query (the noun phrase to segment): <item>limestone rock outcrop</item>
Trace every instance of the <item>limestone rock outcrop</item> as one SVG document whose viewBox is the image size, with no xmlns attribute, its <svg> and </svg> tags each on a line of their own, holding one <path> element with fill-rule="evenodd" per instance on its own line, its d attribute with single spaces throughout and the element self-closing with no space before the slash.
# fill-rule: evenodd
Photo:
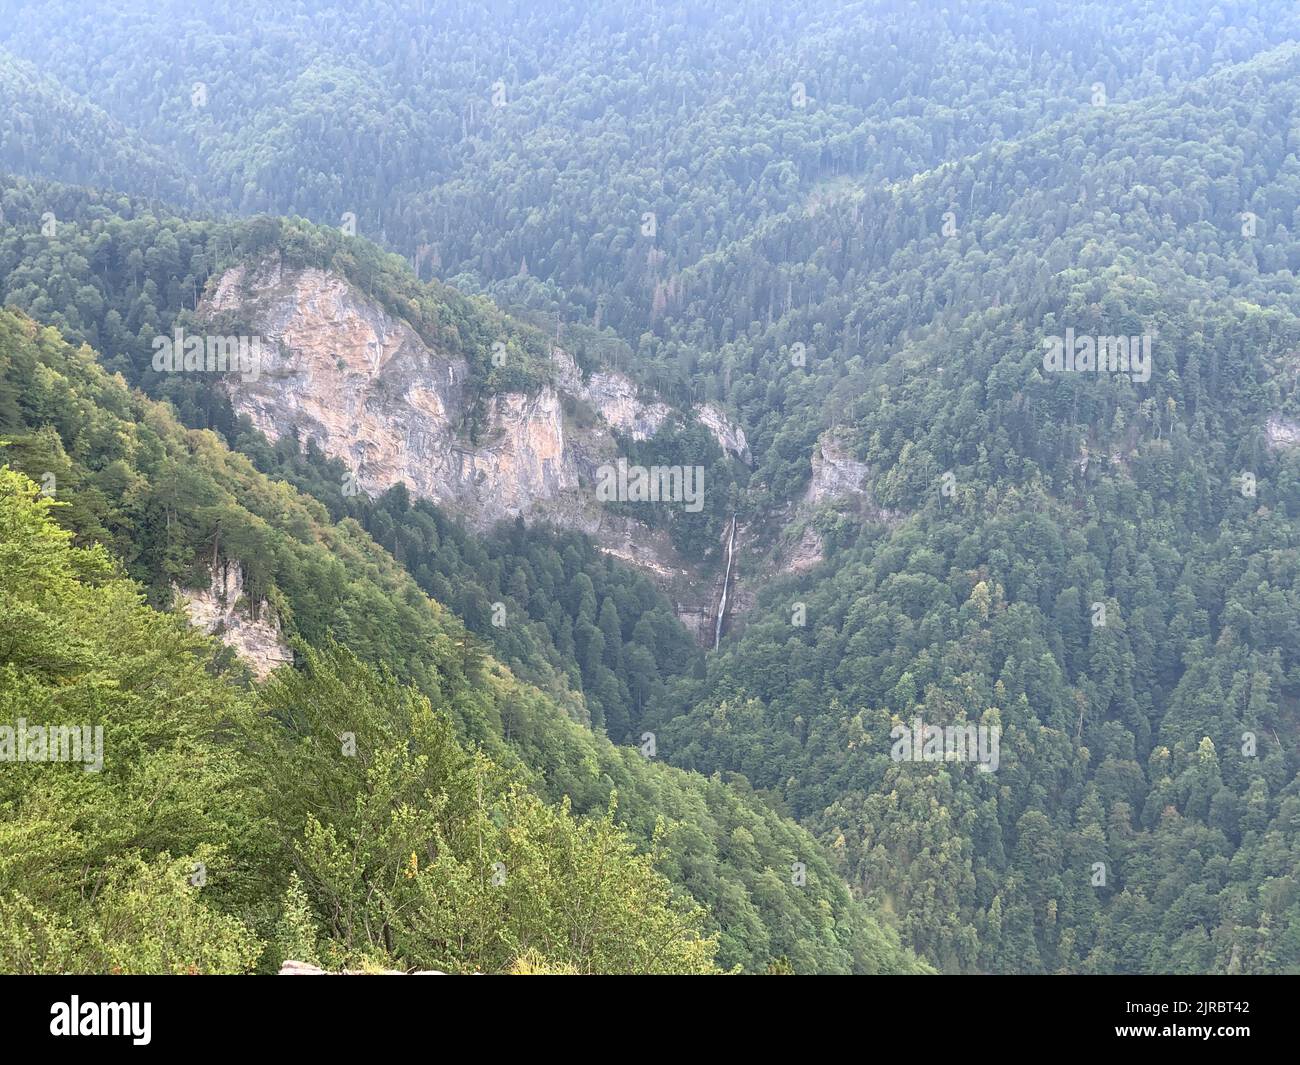
<svg viewBox="0 0 1300 1065">
<path fill-rule="evenodd" d="M 1271 450 L 1275 450 L 1300 446 L 1300 422 L 1280 415 L 1271 415 L 1267 421 L 1265 428 L 1265 433 L 1267 445 Z"/>
<path fill-rule="evenodd" d="M 868 465 L 855 459 L 846 440 L 840 435 L 827 431 L 819 437 L 811 458 L 812 473 L 806 499 L 812 505 L 841 500 L 859 500 L 867 497 L 866 480 L 870 471 Z"/>
<path fill-rule="evenodd" d="M 894 522 L 900 515 L 881 506 L 872 492 L 870 484 L 871 465 L 857 459 L 845 434 L 830 429 L 820 435 L 812 452 L 810 482 L 803 497 L 795 509 L 776 559 L 780 569 L 796 572 L 809 570 L 825 558 L 825 543 L 814 522 L 819 512 L 826 508 L 849 514 L 861 521 Z"/>
<path fill-rule="evenodd" d="M 618 436 L 641 440 L 653 435 L 675 412 L 617 371 L 601 370 L 585 378 L 569 353 L 553 350 L 551 379 L 534 393 L 500 392 L 487 399 L 477 443 L 462 429 L 472 401 L 467 362 L 431 346 L 408 324 L 336 274 L 316 268 L 286 268 L 277 255 L 261 261 L 233 267 L 218 278 L 199 310 L 210 317 L 230 312 L 260 336 L 263 361 L 256 376 L 230 380 L 231 404 L 271 441 L 291 432 L 348 465 L 358 489 L 374 496 L 401 482 L 480 529 L 517 516 L 588 534 L 603 550 L 652 571 L 685 619 L 704 629 L 713 574 L 675 553 L 665 533 L 603 509 L 594 496 L 598 467 L 618 458 Z M 744 432 L 713 404 L 701 404 L 693 412 L 725 451 L 748 463 L 750 454 Z M 579 405 L 596 416 L 578 419 L 565 414 Z"/>
<path fill-rule="evenodd" d="M 207 589 L 173 589 L 176 600 L 195 627 L 206 633 L 217 636 L 239 656 L 258 680 L 264 680 L 275 669 L 292 661 L 292 652 L 285 642 L 278 619 L 268 605 L 253 603 L 246 594 L 244 569 L 238 560 L 222 560 L 212 567 L 210 585 Z"/>
<path fill-rule="evenodd" d="M 444 971 L 432 970 L 419 970 L 408 973 L 401 970 L 342 970 L 338 972 L 332 972 L 306 962 L 285 959 L 277 975 L 446 975 Z"/>
</svg>

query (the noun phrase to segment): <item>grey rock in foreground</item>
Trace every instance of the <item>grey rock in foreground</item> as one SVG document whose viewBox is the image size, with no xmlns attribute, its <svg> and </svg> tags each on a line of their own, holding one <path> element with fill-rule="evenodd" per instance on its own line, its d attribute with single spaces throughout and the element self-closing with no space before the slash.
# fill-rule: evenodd
<svg viewBox="0 0 1300 1065">
<path fill-rule="evenodd" d="M 344 970 L 338 973 L 331 972 L 305 962 L 294 960 L 285 960 L 282 965 L 278 975 L 447 975 L 438 970 L 426 970 L 416 971 L 409 974 L 399 970 L 377 970 L 373 971 L 357 970 Z"/>
</svg>

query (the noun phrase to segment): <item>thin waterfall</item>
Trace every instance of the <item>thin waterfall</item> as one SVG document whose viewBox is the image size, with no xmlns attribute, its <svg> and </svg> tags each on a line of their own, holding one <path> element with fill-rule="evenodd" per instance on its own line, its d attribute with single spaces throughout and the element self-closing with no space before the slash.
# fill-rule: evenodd
<svg viewBox="0 0 1300 1065">
<path fill-rule="evenodd" d="M 735 514 L 733 514 L 728 542 L 727 561 L 722 592 L 717 614 L 714 649 L 717 650 L 720 644 L 720 638 L 728 600 L 728 595 L 733 559 L 734 545 L 737 523 Z"/>
</svg>

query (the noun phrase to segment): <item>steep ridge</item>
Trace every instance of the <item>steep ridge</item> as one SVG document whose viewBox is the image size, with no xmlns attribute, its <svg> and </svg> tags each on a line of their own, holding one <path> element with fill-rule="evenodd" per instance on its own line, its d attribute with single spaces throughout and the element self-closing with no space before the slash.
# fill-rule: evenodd
<svg viewBox="0 0 1300 1065">
<path fill-rule="evenodd" d="M 718 935 L 704 932 L 704 910 L 679 895 L 655 866 L 666 853 L 658 844 L 641 853 L 613 817 L 576 817 L 565 802 L 544 804 L 508 769 L 457 742 L 446 714 L 427 698 L 331 643 L 318 652 L 298 643 L 299 665 L 250 690 L 223 662 L 219 642 L 194 632 L 180 615 L 152 609 L 99 545 L 79 548 L 51 516 L 61 510 L 57 486 L 39 484 L 0 461 L 0 748 L 11 763 L 0 776 L 0 969 L 15 975 L 274 973 L 286 960 L 305 958 L 347 970 L 479 973 L 717 973 Z"/>
<path fill-rule="evenodd" d="M 146 583 L 157 584 L 160 573 L 191 589 L 212 572 L 213 544 L 221 543 L 222 560 L 239 559 L 243 593 L 252 605 L 273 607 L 288 639 L 325 649 L 337 640 L 362 659 L 415 686 L 452 719 L 464 743 L 481 746 L 553 802 L 566 798 L 577 812 L 599 815 L 616 799 L 619 819 L 646 845 L 659 833 L 666 843 L 661 865 L 671 880 L 709 908 L 723 966 L 759 971 L 783 959 L 799 971 L 911 971 L 921 967 L 851 896 L 807 833 L 725 781 L 682 772 L 591 732 L 545 694 L 520 682 L 488 655 L 449 612 L 422 594 L 402 568 L 352 521 L 332 524 L 320 504 L 262 475 L 208 431 L 186 431 L 166 406 L 146 399 L 100 369 L 89 349 L 74 350 L 54 331 L 6 310 L 0 313 L 0 434 L 5 462 L 55 489 L 67 505 L 55 511 L 82 542 L 102 542 L 123 557 Z M 788 870 L 796 860 L 807 867 L 806 879 L 793 883 Z M 751 845 L 736 851 L 731 841 L 744 838 Z"/>
<path fill-rule="evenodd" d="M 286 268 L 278 254 L 251 265 L 234 267 L 217 277 L 199 308 L 200 320 L 231 314 L 259 336 L 263 358 L 258 374 L 229 381 L 232 407 L 273 442 L 289 434 L 348 464 L 360 489 L 375 496 L 398 484 L 463 516 L 476 529 L 518 517 L 584 533 L 609 553 L 654 573 L 703 641 L 700 622 L 713 614 L 712 588 L 719 575 L 675 550 L 665 531 L 607 511 L 595 498 L 599 468 L 617 462 L 622 437 L 638 442 L 654 436 L 675 411 L 659 399 L 642 397 L 633 381 L 621 373 L 601 369 L 584 378 L 570 354 L 552 347 L 549 379 L 534 392 L 500 391 L 489 396 L 477 442 L 466 430 L 472 404 L 466 360 L 432 349 L 409 325 L 357 291 L 345 278 L 319 269 Z M 724 452 L 743 462 L 750 458 L 745 433 L 713 404 L 701 404 L 688 412 L 707 428 Z M 507 359 L 504 341 L 497 352 Z"/>
<path fill-rule="evenodd" d="M 769 583 L 745 639 L 723 647 L 705 683 L 675 693 L 675 712 L 651 719 L 665 756 L 702 772 L 740 772 L 812 825 L 863 894 L 900 913 L 910 942 L 955 970 L 1038 971 L 1158 967 L 1262 971 L 1295 963 L 1295 733 L 1294 556 L 1296 387 L 1295 67 L 1285 50 L 1141 105 L 1112 103 L 903 182 L 828 192 L 675 280 L 669 314 L 659 321 L 665 363 L 691 349 L 744 422 L 759 463 L 755 524 L 801 506 L 813 512 L 790 551 L 795 580 Z M 883 737 L 920 708 L 940 719 L 1007 727 L 1003 777 L 889 765 Z M 1150 382 L 1071 379 L 1044 374 L 1040 341 L 1070 322 L 1103 334 L 1153 327 L 1164 346 Z M 462 447 L 473 479 L 496 468 L 507 396 L 525 397 L 509 416 L 524 425 L 545 384 L 481 390 L 469 403 Z M 545 446 L 522 434 L 519 452 L 546 492 Z M 1239 755 L 1245 733 L 1264 740 L 1258 762 Z M 1082 871 L 1100 861 L 1111 873 L 1102 892 Z M 880 519 L 837 511 L 828 491 Z M 807 607 L 808 626 L 791 622 L 790 601 Z M 1261 224 L 1248 240 L 1243 213 Z"/>
</svg>

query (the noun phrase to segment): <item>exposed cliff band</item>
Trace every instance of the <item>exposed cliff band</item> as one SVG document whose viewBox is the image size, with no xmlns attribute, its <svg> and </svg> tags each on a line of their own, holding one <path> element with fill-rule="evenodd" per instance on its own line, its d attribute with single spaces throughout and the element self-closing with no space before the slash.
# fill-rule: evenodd
<svg viewBox="0 0 1300 1065">
<path fill-rule="evenodd" d="M 232 406 L 272 441 L 292 432 L 348 466 L 360 491 L 377 496 L 398 483 L 457 514 L 478 530 L 518 516 L 588 534 L 600 548 L 652 571 L 702 643 L 707 642 L 715 574 L 679 556 L 665 532 L 603 508 L 595 498 L 596 469 L 618 457 L 619 436 L 641 441 L 655 434 L 675 414 L 671 406 L 645 394 L 629 376 L 601 369 L 584 378 L 571 355 L 558 348 L 551 351 L 550 379 L 533 392 L 500 392 L 487 397 L 483 431 L 475 442 L 460 430 L 474 399 L 467 362 L 430 346 L 405 320 L 387 311 L 337 274 L 314 268 L 289 268 L 273 257 L 233 268 L 219 278 L 200 310 L 209 315 L 231 311 L 267 340 L 268 362 L 257 380 L 231 382 Z M 716 406 L 701 403 L 690 410 L 724 451 L 746 462 L 751 461 L 745 434 Z M 594 412 L 592 419 L 571 416 L 575 407 Z"/>
</svg>

